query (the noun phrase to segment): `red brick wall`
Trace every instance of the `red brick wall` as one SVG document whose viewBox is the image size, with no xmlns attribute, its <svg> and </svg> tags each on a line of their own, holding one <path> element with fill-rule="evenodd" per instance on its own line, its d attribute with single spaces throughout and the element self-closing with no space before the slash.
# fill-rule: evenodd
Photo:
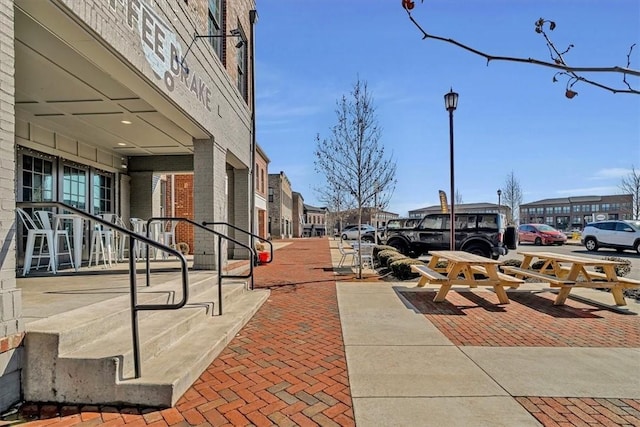
<svg viewBox="0 0 640 427">
<path fill-rule="evenodd" d="M 172 182 L 171 175 L 167 175 L 167 189 L 166 196 L 167 216 L 172 216 L 185 218 L 194 220 L 193 174 L 185 174 L 183 175 L 174 175 L 175 191 L 172 191 Z M 193 225 L 182 222 L 177 225 L 175 234 L 177 243 L 185 242 L 189 245 L 190 253 L 193 254 L 194 244 L 194 238 Z M 174 198 L 173 211 L 171 201 L 172 193 Z"/>
</svg>

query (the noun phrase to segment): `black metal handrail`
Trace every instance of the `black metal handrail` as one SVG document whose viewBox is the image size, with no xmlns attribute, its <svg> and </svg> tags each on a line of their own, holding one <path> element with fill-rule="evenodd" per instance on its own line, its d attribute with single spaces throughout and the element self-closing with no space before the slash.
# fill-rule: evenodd
<svg viewBox="0 0 640 427">
<path fill-rule="evenodd" d="M 273 260 L 273 245 L 271 241 L 267 239 L 255 234 L 234 225 L 226 222 L 210 222 L 204 221 L 202 225 L 224 225 L 230 227 L 235 230 L 239 231 L 251 237 L 259 240 L 268 244 L 270 248 L 270 253 L 269 260 L 265 263 L 271 263 Z M 258 260 L 257 254 L 255 248 L 253 248 L 254 263 Z"/>
<path fill-rule="evenodd" d="M 249 289 L 254 290 L 253 281 L 253 263 L 249 262 L 249 273 L 245 275 L 231 275 L 222 273 L 222 239 L 226 239 L 240 246 L 247 248 L 253 256 L 253 251 L 251 247 L 233 238 L 222 233 L 207 227 L 192 220 L 187 218 L 177 217 L 152 217 L 147 222 L 147 232 L 149 232 L 149 224 L 155 221 L 176 221 L 189 223 L 194 226 L 212 233 L 218 237 L 217 259 L 218 273 L 218 314 L 222 316 L 222 278 L 250 278 L 251 284 Z"/>
<path fill-rule="evenodd" d="M 94 215 L 61 202 L 16 202 L 17 206 L 23 208 L 50 208 L 54 207 L 74 213 L 83 218 L 95 222 L 129 236 L 129 268 L 131 313 L 134 367 L 135 378 L 139 378 L 141 374 L 140 349 L 139 340 L 138 311 L 149 310 L 173 310 L 181 308 L 187 303 L 189 292 L 188 267 L 186 258 L 177 250 L 153 240 L 146 236 L 137 233 Z M 176 303 L 170 304 L 137 304 L 137 288 L 135 258 L 133 251 L 137 240 L 147 245 L 175 255 L 181 261 L 182 285 L 182 299 Z M 147 267 L 149 261 L 147 256 Z"/>
</svg>

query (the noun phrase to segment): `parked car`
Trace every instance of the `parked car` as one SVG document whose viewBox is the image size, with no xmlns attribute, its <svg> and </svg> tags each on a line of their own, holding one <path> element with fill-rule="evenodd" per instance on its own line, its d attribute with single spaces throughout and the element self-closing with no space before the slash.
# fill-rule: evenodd
<svg viewBox="0 0 640 427">
<path fill-rule="evenodd" d="M 385 244 L 390 236 L 396 233 L 401 230 L 412 229 L 416 227 L 420 222 L 422 218 L 410 218 L 396 218 L 388 220 L 380 235 L 379 236 L 380 244 Z"/>
<path fill-rule="evenodd" d="M 532 243 L 536 245 L 563 245 L 567 240 L 567 235 L 551 226 L 544 224 L 521 224 L 518 229 L 518 244 L 525 243 Z"/>
<path fill-rule="evenodd" d="M 375 238 L 375 234 L 376 234 L 374 230 L 364 232 L 361 236 L 361 241 L 366 242 L 374 243 L 376 239 Z M 383 244 L 383 242 L 382 238 L 384 234 L 384 227 L 380 227 L 378 228 L 377 239 L 377 244 Z"/>
<path fill-rule="evenodd" d="M 516 239 L 515 227 L 505 227 L 506 222 L 504 214 L 492 213 L 468 213 L 466 214 L 456 214 L 455 239 L 455 249 L 465 251 L 490 258 L 497 259 L 502 255 L 506 255 L 511 248 L 515 249 Z M 445 250 L 450 248 L 450 237 L 449 214 L 443 213 L 425 215 L 416 227 L 409 229 L 401 229 L 388 237 L 386 244 L 395 248 L 402 253 L 411 256 L 419 256 L 431 250 Z"/>
<path fill-rule="evenodd" d="M 370 231 L 374 233 L 375 229 L 373 226 L 366 224 L 362 224 L 359 228 L 358 225 L 348 225 L 342 230 L 341 237 L 344 240 L 358 240 L 358 228 L 360 229 L 360 233 L 361 235 Z"/>
<path fill-rule="evenodd" d="M 587 224 L 582 232 L 581 241 L 588 251 L 596 251 L 601 248 L 609 248 L 616 249 L 617 253 L 626 250 L 634 250 L 640 255 L 640 221 L 636 220 L 607 220 Z"/>
</svg>

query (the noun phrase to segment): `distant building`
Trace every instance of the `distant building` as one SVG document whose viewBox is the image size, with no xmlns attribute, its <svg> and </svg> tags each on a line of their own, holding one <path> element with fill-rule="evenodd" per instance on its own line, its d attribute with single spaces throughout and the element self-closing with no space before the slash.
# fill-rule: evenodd
<svg viewBox="0 0 640 427">
<path fill-rule="evenodd" d="M 544 223 L 561 230 L 577 228 L 583 228 L 586 224 L 597 220 L 614 219 L 631 219 L 633 198 L 631 194 L 626 195 L 586 196 L 546 199 L 520 205 L 520 223 Z"/>
<path fill-rule="evenodd" d="M 504 214 L 509 218 L 512 216 L 510 215 L 511 209 L 505 205 L 499 205 L 491 203 L 469 203 L 465 204 L 455 204 L 454 209 L 456 213 L 495 213 L 500 212 Z M 441 213 L 442 211 L 441 204 L 409 211 L 408 214 L 410 218 L 422 218 L 425 214 Z"/>
<path fill-rule="evenodd" d="M 255 183 L 255 208 L 254 225 L 256 234 L 263 238 L 268 238 L 268 226 L 267 222 L 268 218 L 267 203 L 267 189 L 268 165 L 270 161 L 263 149 L 258 145 L 256 145 L 256 153 L 254 177 Z"/>
<path fill-rule="evenodd" d="M 293 237 L 303 237 L 304 233 L 305 220 L 304 215 L 304 199 L 302 195 L 298 192 L 292 191 L 293 205 L 292 210 L 293 232 Z"/>
<path fill-rule="evenodd" d="M 282 171 L 278 174 L 268 174 L 269 181 L 268 196 L 268 207 L 269 217 L 268 228 L 270 236 L 275 239 L 291 238 L 293 234 L 293 195 L 290 181 Z"/>
<path fill-rule="evenodd" d="M 305 204 L 304 207 L 304 231 L 303 235 L 311 237 L 318 236 L 323 236 L 327 234 L 326 226 L 327 220 L 327 216 L 328 210 L 324 207 L 316 207 Z"/>
<path fill-rule="evenodd" d="M 367 207 L 362 209 L 362 224 L 367 224 L 379 227 L 383 227 L 389 219 L 398 218 L 399 214 L 381 210 L 377 210 L 371 207 Z M 344 213 L 343 218 L 343 227 L 347 225 L 358 223 L 358 213 L 357 208 Z"/>
</svg>

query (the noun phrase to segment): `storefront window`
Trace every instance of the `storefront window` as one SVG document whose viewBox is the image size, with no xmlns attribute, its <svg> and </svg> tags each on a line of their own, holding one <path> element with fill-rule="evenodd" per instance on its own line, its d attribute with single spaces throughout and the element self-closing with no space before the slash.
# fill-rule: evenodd
<svg viewBox="0 0 640 427">
<path fill-rule="evenodd" d="M 76 167 L 68 166 L 64 166 L 62 201 L 64 203 L 82 210 L 86 210 L 87 195 L 87 190 L 86 186 L 87 182 L 87 171 Z"/>
<path fill-rule="evenodd" d="M 95 214 L 108 213 L 113 213 L 113 179 L 111 175 L 104 174 L 96 172 L 93 178 L 93 208 Z"/>
<path fill-rule="evenodd" d="M 22 155 L 22 201 L 30 201 L 37 202 L 52 201 L 54 192 L 53 165 L 52 161 L 38 157 L 27 155 Z"/>
</svg>

